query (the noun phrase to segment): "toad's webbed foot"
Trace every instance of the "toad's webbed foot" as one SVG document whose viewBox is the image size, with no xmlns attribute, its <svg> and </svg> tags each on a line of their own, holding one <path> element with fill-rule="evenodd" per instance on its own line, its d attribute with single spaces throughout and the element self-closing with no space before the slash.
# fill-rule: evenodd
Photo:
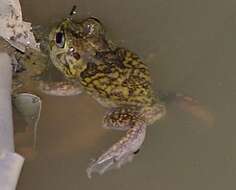
<svg viewBox="0 0 236 190">
<path fill-rule="evenodd" d="M 115 129 L 124 130 L 128 129 L 127 134 L 111 147 L 97 159 L 91 162 L 87 170 L 88 177 L 91 178 L 92 173 L 97 173 L 102 174 L 107 171 L 113 169 L 119 168 L 126 163 L 132 161 L 133 157 L 139 150 L 145 138 L 146 129 L 146 125 L 144 120 L 140 117 L 138 117 L 137 112 L 129 108 L 118 108 L 111 111 L 105 116 L 104 121 L 104 127 L 109 128 Z"/>
</svg>

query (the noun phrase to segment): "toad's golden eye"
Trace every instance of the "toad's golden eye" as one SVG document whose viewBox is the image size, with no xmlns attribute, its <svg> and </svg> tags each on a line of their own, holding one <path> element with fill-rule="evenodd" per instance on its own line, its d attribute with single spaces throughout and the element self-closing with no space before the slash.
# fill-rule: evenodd
<svg viewBox="0 0 236 190">
<path fill-rule="evenodd" d="M 55 40 L 57 47 L 62 48 L 64 48 L 65 42 L 65 37 L 64 32 L 57 32 L 55 38 Z"/>
</svg>

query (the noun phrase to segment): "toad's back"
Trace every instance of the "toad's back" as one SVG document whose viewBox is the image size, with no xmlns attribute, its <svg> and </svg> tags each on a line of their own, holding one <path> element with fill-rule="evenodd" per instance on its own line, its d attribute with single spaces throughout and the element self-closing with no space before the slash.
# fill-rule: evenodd
<svg viewBox="0 0 236 190">
<path fill-rule="evenodd" d="M 80 73 L 80 77 L 81 83 L 91 95 L 101 103 L 106 106 L 134 105 L 137 106 L 151 105 L 153 103 L 154 99 L 153 93 L 151 87 L 151 81 L 149 72 L 147 66 L 140 60 L 138 56 L 128 50 L 121 48 L 117 48 L 113 50 L 97 52 L 93 59 L 88 59 L 87 67 L 84 71 Z"/>
</svg>

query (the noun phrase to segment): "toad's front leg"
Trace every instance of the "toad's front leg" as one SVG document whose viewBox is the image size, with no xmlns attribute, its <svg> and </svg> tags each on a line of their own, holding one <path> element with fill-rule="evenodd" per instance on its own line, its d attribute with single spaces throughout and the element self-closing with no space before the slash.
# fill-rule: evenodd
<svg viewBox="0 0 236 190">
<path fill-rule="evenodd" d="M 112 110 L 107 113 L 104 119 L 104 127 L 113 129 L 122 130 L 128 130 L 125 136 L 122 138 L 97 159 L 93 161 L 89 166 L 87 170 L 88 177 L 91 178 L 92 173 L 98 172 L 96 173 L 102 174 L 107 171 L 114 168 L 120 168 L 124 164 L 131 161 L 136 153 L 138 152 L 145 138 L 146 129 L 146 125 L 144 120 L 138 113 L 135 109 L 129 108 L 117 108 Z"/>
<path fill-rule="evenodd" d="M 67 81 L 46 81 L 48 82 L 41 81 L 39 87 L 40 91 L 48 95 L 59 96 L 73 96 L 81 94 L 83 91 L 83 89 L 79 82 L 73 81 L 69 81 L 69 80 Z"/>
</svg>

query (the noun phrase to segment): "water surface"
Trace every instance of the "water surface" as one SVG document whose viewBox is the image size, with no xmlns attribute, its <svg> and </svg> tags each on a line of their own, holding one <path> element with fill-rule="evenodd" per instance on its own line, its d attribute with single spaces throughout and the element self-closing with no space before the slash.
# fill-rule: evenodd
<svg viewBox="0 0 236 190">
<path fill-rule="evenodd" d="M 74 97 L 54 97 L 42 95 L 43 103 L 43 109 L 39 129 L 38 156 L 32 161 L 26 162 L 21 176 L 17 190 L 66 190 L 90 189 L 137 190 L 147 189 L 152 190 L 209 190 L 236 189 L 235 177 L 236 173 L 235 129 L 236 81 L 236 1 L 228 0 L 223 1 L 219 0 L 155 0 L 143 1 L 75 0 L 21 0 L 24 18 L 36 25 L 49 26 L 68 15 L 72 6 L 76 3 L 79 7 L 79 13 L 80 17 L 95 16 L 102 20 L 111 38 L 116 42 L 134 51 L 149 63 L 153 79 L 155 90 L 173 91 L 186 93 L 195 97 L 211 110 L 215 118 L 214 128 L 208 128 L 206 124 L 172 106 L 169 108 L 167 117 L 149 128 L 146 139 L 141 151 L 134 161 L 120 170 L 111 171 L 102 176 L 94 176 L 91 181 L 87 177 L 85 171 L 90 159 L 95 157 L 105 150 L 123 134 L 119 132 L 106 130 L 100 127 L 103 114 L 105 110 L 91 98 L 84 94 Z"/>
</svg>

